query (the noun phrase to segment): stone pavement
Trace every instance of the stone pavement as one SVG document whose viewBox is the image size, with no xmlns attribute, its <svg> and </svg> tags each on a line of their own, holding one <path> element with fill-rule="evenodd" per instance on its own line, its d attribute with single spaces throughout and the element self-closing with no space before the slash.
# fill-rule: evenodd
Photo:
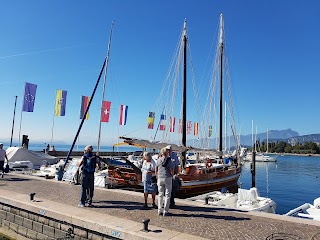
<svg viewBox="0 0 320 240">
<path fill-rule="evenodd" d="M 0 189 L 3 191 L 1 195 L 4 199 L 3 193 L 15 193 L 24 198 L 29 199 L 29 193 L 36 192 L 35 199 L 41 199 L 44 204 L 56 203 L 56 210 L 60 205 L 62 214 L 67 207 L 69 212 L 73 212 L 75 215 L 84 212 L 86 216 L 90 215 L 90 219 L 97 217 L 97 221 L 101 220 L 101 216 L 106 216 L 108 220 L 117 222 L 117 227 L 122 227 L 123 229 L 138 228 L 143 228 L 142 220 L 147 218 L 151 219 L 149 226 L 151 232 L 147 233 L 143 233 L 145 238 L 152 239 L 246 239 L 264 239 L 273 234 L 284 233 L 292 236 L 292 238 L 269 238 L 272 239 L 320 239 L 320 223 L 315 221 L 308 220 L 273 214 L 254 212 L 247 212 L 236 210 L 210 207 L 203 204 L 180 199 L 176 200 L 178 207 L 171 210 L 172 216 L 163 217 L 157 215 L 157 210 L 151 208 L 146 210 L 142 210 L 143 202 L 143 194 L 135 192 L 121 190 L 96 188 L 93 204 L 94 208 L 78 208 L 80 193 L 80 186 L 71 184 L 67 182 L 59 182 L 52 179 L 46 179 L 22 174 L 10 173 L 5 175 L 4 179 L 0 179 Z M 151 206 L 151 195 L 149 201 Z"/>
</svg>

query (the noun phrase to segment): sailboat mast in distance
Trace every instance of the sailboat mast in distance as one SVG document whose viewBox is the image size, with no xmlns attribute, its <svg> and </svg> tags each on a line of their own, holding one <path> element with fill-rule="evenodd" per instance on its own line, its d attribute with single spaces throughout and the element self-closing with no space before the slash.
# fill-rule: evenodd
<svg viewBox="0 0 320 240">
<path fill-rule="evenodd" d="M 222 97 L 223 91 L 223 51 L 223 16 L 224 15 L 220 14 L 220 28 L 219 45 L 220 63 L 220 124 L 219 143 L 219 150 L 221 154 L 222 152 L 222 132 L 223 124 L 222 120 L 223 116 L 222 117 L 223 99 L 223 95 Z M 221 160 L 222 159 L 222 155 L 220 155 Z"/>
<path fill-rule="evenodd" d="M 187 54 L 186 50 L 187 48 L 187 42 L 186 23 L 186 18 L 184 21 L 183 35 L 184 51 L 184 55 L 183 76 L 183 100 L 182 127 L 182 145 L 185 146 L 186 146 L 186 120 L 186 87 L 187 81 L 186 76 L 187 72 L 186 68 Z M 186 161 L 186 152 L 182 152 L 183 166 L 184 168 Z"/>
</svg>

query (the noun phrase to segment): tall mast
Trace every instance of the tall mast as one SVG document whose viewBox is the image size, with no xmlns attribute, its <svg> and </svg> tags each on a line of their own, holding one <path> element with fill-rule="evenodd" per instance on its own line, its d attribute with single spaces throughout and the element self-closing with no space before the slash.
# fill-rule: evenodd
<svg viewBox="0 0 320 240">
<path fill-rule="evenodd" d="M 223 124 L 222 120 L 223 116 L 223 94 L 223 55 L 223 16 L 224 15 L 220 14 L 220 28 L 219 41 L 219 45 L 220 63 L 220 122 L 219 145 L 219 152 L 222 153 L 222 136 Z M 220 157 L 222 160 L 222 155 Z"/>
<path fill-rule="evenodd" d="M 111 44 L 112 34 L 114 23 L 112 20 L 112 24 L 110 32 L 108 47 L 108 49 L 105 61 L 105 70 L 104 77 L 103 88 L 102 95 L 101 108 L 101 112 L 103 108 L 104 95 L 105 95 L 106 78 L 108 66 L 109 56 Z M 101 117 L 100 115 L 99 125 L 98 140 L 97 153 L 98 155 L 100 151 L 100 147 L 101 129 Z"/>
<path fill-rule="evenodd" d="M 187 58 L 187 42 L 186 23 L 186 19 L 184 20 L 183 35 L 184 52 L 183 79 L 183 104 L 182 123 L 182 145 L 185 146 L 186 146 L 186 136 L 187 132 L 186 125 L 187 118 L 186 117 L 186 94 L 187 96 L 186 90 L 187 79 L 186 81 L 187 70 L 186 68 L 187 68 L 186 64 Z M 183 152 L 182 155 L 183 163 L 183 167 L 185 166 L 186 156 L 186 152 Z"/>
</svg>

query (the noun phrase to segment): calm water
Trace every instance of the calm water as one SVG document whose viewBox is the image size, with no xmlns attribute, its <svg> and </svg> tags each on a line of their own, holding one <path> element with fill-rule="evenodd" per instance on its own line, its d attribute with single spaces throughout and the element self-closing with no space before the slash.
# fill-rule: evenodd
<svg viewBox="0 0 320 240">
<path fill-rule="evenodd" d="M 279 156 L 276 162 L 265 163 L 261 162 L 256 163 L 256 184 L 261 196 L 273 198 L 277 205 L 277 214 L 283 214 L 300 205 L 307 202 L 312 203 L 315 198 L 320 197 L 320 157 L 287 156 Z M 251 179 L 250 162 L 245 162 L 240 180 L 242 187 L 247 189 L 252 186 Z M 44 144 L 34 144 L 29 146 L 30 150 L 40 151 L 47 146 Z M 119 147 L 119 151 L 126 152 L 138 151 L 142 149 L 132 147 Z M 55 145 L 55 150 L 66 151 L 70 151 L 70 145 Z M 100 151 L 112 151 L 112 146 L 102 146 Z M 76 151 L 82 151 L 85 146 L 83 145 L 76 145 L 73 150 Z M 8 144 L 4 143 L 4 149 L 9 148 Z M 94 146 L 94 150 L 98 149 Z M 118 151 L 116 147 L 114 151 Z"/>
<path fill-rule="evenodd" d="M 300 205 L 307 202 L 313 204 L 313 200 L 318 197 L 320 197 L 320 157 L 287 156 L 279 156 L 276 163 L 264 163 L 262 162 L 256 163 L 256 184 L 261 196 L 273 198 L 277 205 L 276 214 L 283 214 Z M 246 162 L 243 168 L 242 176 L 241 176 L 240 181 L 242 184 L 242 188 L 249 188 L 252 186 L 251 179 L 250 163 Z"/>
</svg>

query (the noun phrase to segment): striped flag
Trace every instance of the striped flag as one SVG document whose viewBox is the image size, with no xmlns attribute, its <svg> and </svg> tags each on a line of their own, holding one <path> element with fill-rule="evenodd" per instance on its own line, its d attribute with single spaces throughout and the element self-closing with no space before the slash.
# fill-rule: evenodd
<svg viewBox="0 0 320 240">
<path fill-rule="evenodd" d="M 196 122 L 194 122 L 194 136 L 197 136 L 198 134 L 198 123 Z"/>
<path fill-rule="evenodd" d="M 192 126 L 191 121 L 187 121 L 187 134 L 190 134 L 192 129 Z"/>
<path fill-rule="evenodd" d="M 127 118 L 128 106 L 124 105 L 121 105 L 120 108 L 120 117 L 119 124 L 122 125 L 126 125 Z"/>
<path fill-rule="evenodd" d="M 25 91 L 24 95 L 23 106 L 22 111 L 29 112 L 33 112 L 34 108 L 34 104 L 35 100 L 37 86 L 36 84 L 28 83 L 26 81 L 25 86 Z"/>
<path fill-rule="evenodd" d="M 107 101 L 102 100 L 104 101 L 102 102 L 101 117 L 101 122 L 109 122 L 110 112 L 111 102 Z"/>
<path fill-rule="evenodd" d="M 85 113 L 90 101 L 90 97 L 88 96 L 82 96 L 81 106 L 80 113 L 80 119 L 83 119 Z M 88 111 L 85 117 L 85 120 L 88 120 L 89 116 L 89 111 Z"/>
<path fill-rule="evenodd" d="M 179 119 L 178 128 L 178 133 L 182 133 L 182 121 L 183 120 Z"/>
<path fill-rule="evenodd" d="M 67 95 L 67 91 L 61 90 L 57 90 L 56 94 L 55 107 L 55 116 L 65 116 L 66 104 Z"/>
<path fill-rule="evenodd" d="M 175 117 L 170 117 L 170 132 L 174 132 L 175 124 Z"/>
<path fill-rule="evenodd" d="M 209 137 L 213 136 L 212 135 L 212 125 L 210 125 L 209 128 Z"/>
<path fill-rule="evenodd" d="M 163 131 L 166 129 L 166 125 L 165 121 L 166 119 L 166 115 L 162 114 L 161 113 L 160 124 L 160 130 Z"/>
<path fill-rule="evenodd" d="M 153 129 L 154 128 L 154 124 L 155 112 L 149 112 L 148 121 L 148 129 Z"/>
</svg>

